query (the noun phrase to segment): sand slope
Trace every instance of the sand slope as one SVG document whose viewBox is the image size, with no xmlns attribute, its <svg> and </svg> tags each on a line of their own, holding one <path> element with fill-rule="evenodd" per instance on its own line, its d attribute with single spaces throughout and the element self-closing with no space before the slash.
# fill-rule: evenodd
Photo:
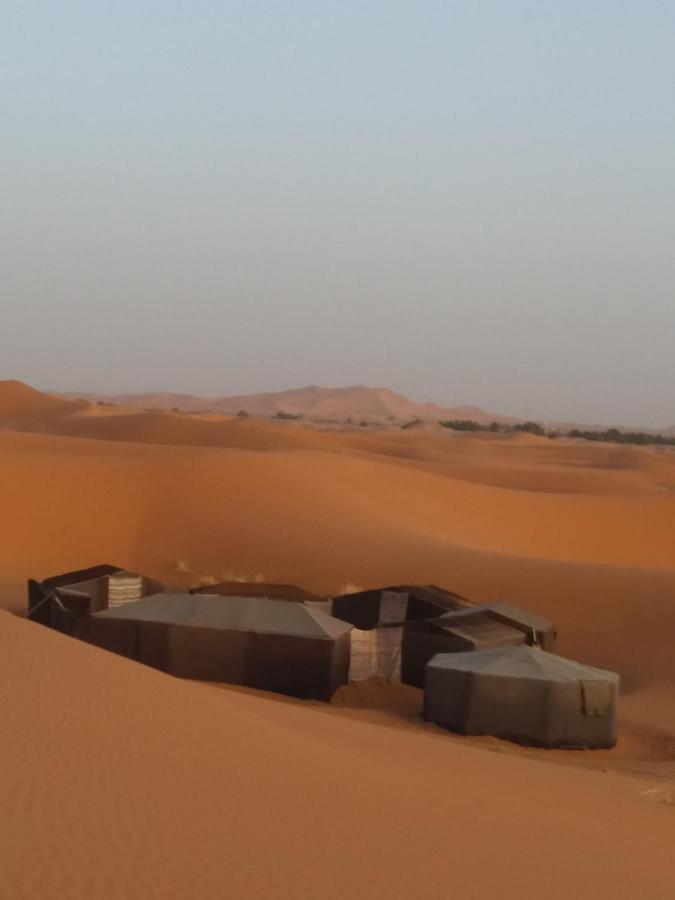
<svg viewBox="0 0 675 900">
<path fill-rule="evenodd" d="M 63 415 L 81 410 L 87 406 L 86 402 L 75 400 L 65 400 L 34 390 L 24 383 L 17 381 L 0 381 L 0 427 L 10 424 L 17 424 L 36 420 L 48 422 L 52 417 Z"/>
<path fill-rule="evenodd" d="M 4 896 L 22 898 L 346 897 L 511 897 L 536 895 L 543 898 L 636 898 L 670 898 L 675 871 L 672 844 L 673 809 L 640 799 L 640 785 L 612 776 L 600 776 L 543 765 L 406 733 L 398 735 L 376 726 L 326 717 L 309 709 L 178 681 L 5 615 L 1 616 L 0 688 L 6 731 L 0 750 L 2 810 L 8 827 L 0 849 Z"/>
</svg>

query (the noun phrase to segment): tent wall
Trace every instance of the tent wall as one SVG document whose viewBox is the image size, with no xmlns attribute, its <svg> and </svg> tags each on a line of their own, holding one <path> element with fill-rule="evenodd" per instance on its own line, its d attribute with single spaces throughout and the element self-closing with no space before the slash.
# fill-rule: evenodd
<svg viewBox="0 0 675 900">
<path fill-rule="evenodd" d="M 245 661 L 248 636 L 246 632 L 230 631 L 212 628 L 173 626 L 167 626 L 170 632 L 170 660 L 167 671 L 178 677 L 237 684 L 244 684 Z"/>
<path fill-rule="evenodd" d="M 92 617 L 83 624 L 80 636 L 91 643 L 179 677 L 244 685 L 299 697 L 328 700 L 339 686 L 347 681 L 349 668 L 349 632 L 334 639 L 315 639 L 275 634 L 261 634 L 243 631 L 104 617 Z"/>
<path fill-rule="evenodd" d="M 58 593 L 67 592 L 71 590 L 81 594 L 87 595 L 90 599 L 88 614 L 90 615 L 108 608 L 108 576 L 103 577 L 81 582 L 76 582 L 61 586 L 57 588 Z"/>
<path fill-rule="evenodd" d="M 129 620 L 102 619 L 94 616 L 84 620 L 81 624 L 78 636 L 89 643 L 114 653 L 133 659 L 138 661 L 138 632 L 137 623 Z"/>
<path fill-rule="evenodd" d="M 347 660 L 348 646 L 348 633 L 336 640 L 317 640 L 279 635 L 251 633 L 249 637 L 246 654 L 246 664 L 243 683 L 256 688 L 306 698 L 329 700 L 336 688 L 347 680 L 348 670 Z"/>
<path fill-rule="evenodd" d="M 457 652 L 457 643 L 444 631 L 436 628 L 427 622 L 406 623 L 403 630 L 402 649 L 401 680 L 407 684 L 422 688 L 425 680 L 425 667 L 436 653 Z"/>
</svg>

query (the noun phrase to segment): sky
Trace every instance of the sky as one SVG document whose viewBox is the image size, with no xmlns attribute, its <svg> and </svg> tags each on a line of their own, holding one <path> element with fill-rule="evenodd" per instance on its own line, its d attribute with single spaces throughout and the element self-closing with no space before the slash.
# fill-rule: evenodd
<svg viewBox="0 0 675 900">
<path fill-rule="evenodd" d="M 389 386 L 415 398 L 449 405 L 468 404 L 527 418 L 657 427 L 675 424 L 675 7 L 671 0 L 535 0 L 443 0 L 278 0 L 235 2 L 0 0 L 0 378 L 18 378 L 42 389 L 108 392 L 167 390 L 213 395 L 284 389 L 308 384 Z"/>
</svg>

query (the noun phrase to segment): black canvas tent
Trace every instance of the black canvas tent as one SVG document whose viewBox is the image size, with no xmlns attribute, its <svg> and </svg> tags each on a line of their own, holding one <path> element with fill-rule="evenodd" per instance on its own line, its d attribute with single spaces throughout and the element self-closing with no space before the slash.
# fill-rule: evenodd
<svg viewBox="0 0 675 900">
<path fill-rule="evenodd" d="M 424 685 L 425 665 L 437 653 L 464 652 L 524 644 L 536 646 L 549 651 L 554 648 L 556 637 L 555 627 L 551 622 L 528 611 L 502 602 L 494 602 L 473 605 L 424 620 L 407 621 L 403 629 L 401 674 L 403 682 L 420 687 Z"/>
<path fill-rule="evenodd" d="M 600 748 L 613 746 L 616 741 L 616 707 L 620 677 L 614 673 L 584 665 L 529 646 L 522 646 L 476 652 L 441 654 L 435 656 L 426 667 L 424 713 L 426 719 L 451 730 L 466 734 L 490 734 L 519 742 L 551 747 L 577 747 Z"/>
<path fill-rule="evenodd" d="M 136 573 L 113 565 L 105 564 L 70 572 L 39 581 L 32 579 L 28 581 L 28 617 L 65 633 L 73 634 L 77 632 L 78 622 L 91 615 L 111 607 L 116 607 L 162 590 L 163 586 L 158 582 Z"/>
<path fill-rule="evenodd" d="M 158 594 L 120 608 L 102 611 L 83 623 L 82 637 L 92 643 L 180 677 L 239 684 L 300 697 L 328 700 L 338 686 L 346 682 L 348 675 L 351 626 L 297 602 L 251 597 L 226 597 L 202 594 Z"/>
<path fill-rule="evenodd" d="M 471 607 L 471 603 L 463 597 L 433 585 L 396 585 L 341 595 L 333 598 L 330 610 L 333 616 L 348 622 L 363 631 L 384 626 L 402 625 L 406 622 L 438 616 L 450 610 L 457 610 Z"/>
</svg>

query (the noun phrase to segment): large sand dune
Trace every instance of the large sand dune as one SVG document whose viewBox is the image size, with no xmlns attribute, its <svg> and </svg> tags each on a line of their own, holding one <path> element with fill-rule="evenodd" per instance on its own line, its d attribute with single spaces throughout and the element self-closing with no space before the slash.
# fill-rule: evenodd
<svg viewBox="0 0 675 900">
<path fill-rule="evenodd" d="M 376 700 L 390 707 L 373 713 L 371 697 L 346 688 L 329 708 L 260 698 L 250 692 L 183 683 L 0 613 L 2 685 L 7 734 L 1 749 L 5 819 L 13 824 L 1 850 L 7 897 L 211 897 L 230 896 L 410 896 L 671 897 L 675 874 L 672 852 L 673 807 L 647 800 L 669 798 L 675 758 L 675 452 L 519 436 L 463 435 L 437 430 L 362 429 L 323 431 L 292 423 L 50 404 L 20 387 L 0 389 L 0 593 L 5 607 L 18 611 L 24 602 L 23 580 L 108 560 L 179 585 L 243 578 L 296 583 L 320 593 L 394 582 L 436 582 L 478 600 L 501 597 L 555 618 L 561 634 L 561 652 L 621 672 L 623 687 L 620 746 L 606 755 L 525 752 L 432 732 L 415 719 L 415 693 L 381 690 Z M 594 771 L 579 770 L 592 756 Z"/>
<path fill-rule="evenodd" d="M 283 391 L 231 396 L 207 397 L 173 393 L 156 393 L 112 395 L 75 394 L 71 396 L 111 402 L 128 406 L 169 410 L 176 409 L 189 412 L 208 411 L 233 415 L 243 410 L 252 415 L 270 417 L 280 413 L 298 415 L 311 420 L 343 420 L 361 417 L 377 422 L 392 420 L 403 421 L 418 418 L 425 421 L 466 418 L 488 423 L 494 420 L 502 422 L 518 421 L 471 406 L 449 407 L 415 401 L 389 389 L 356 385 L 345 387 L 327 387 L 311 386 Z"/>
</svg>

